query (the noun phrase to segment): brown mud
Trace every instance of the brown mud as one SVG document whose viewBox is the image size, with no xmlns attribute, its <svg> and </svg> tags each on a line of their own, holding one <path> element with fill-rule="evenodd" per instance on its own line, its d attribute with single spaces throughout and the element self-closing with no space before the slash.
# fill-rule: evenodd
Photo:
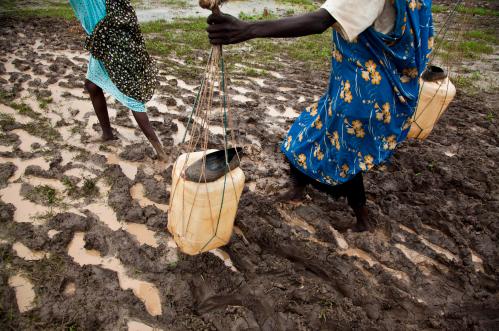
<svg viewBox="0 0 499 331">
<path fill-rule="evenodd" d="M 355 219 L 344 201 L 336 201 L 309 187 L 307 200 L 297 205 L 276 203 L 273 196 L 287 186 L 287 167 L 277 147 L 294 117 L 323 92 L 328 72 L 306 73 L 295 63 L 283 60 L 281 73 L 253 80 L 237 74 L 232 77 L 236 128 L 246 156 L 241 163 L 248 182 L 241 200 L 233 239 L 222 251 L 191 257 L 179 253 L 166 230 L 171 164 L 178 155 L 200 69 L 188 77 L 177 77 L 173 61 L 161 64 L 162 84 L 148 111 L 171 159 L 166 164 L 158 163 L 128 111 L 110 99 L 110 115 L 121 140 L 111 144 L 98 144 L 90 139 L 100 135 L 88 96 L 83 90 L 87 54 L 82 51 L 82 34 L 76 23 L 52 19 L 4 19 L 0 24 L 0 78 L 2 90 L 0 152 L 0 329 L 64 329 L 91 330 L 108 329 L 219 330 L 468 329 L 493 330 L 499 322 L 498 287 L 499 141 L 496 118 L 488 119 L 487 114 L 497 114 L 497 94 L 484 92 L 474 96 L 460 93 L 427 141 L 403 143 L 390 164 L 366 175 L 367 201 L 377 223 L 375 232 L 358 234 L 347 231 Z M 22 102 L 31 106 L 20 111 Z"/>
</svg>

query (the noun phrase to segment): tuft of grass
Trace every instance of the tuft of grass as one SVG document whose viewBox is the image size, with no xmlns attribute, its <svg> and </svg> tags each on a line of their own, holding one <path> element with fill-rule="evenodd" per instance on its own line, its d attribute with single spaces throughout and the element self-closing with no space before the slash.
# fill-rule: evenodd
<svg viewBox="0 0 499 331">
<path fill-rule="evenodd" d="M 27 196 L 28 199 L 33 200 L 40 200 L 45 204 L 49 206 L 53 206 L 57 204 L 61 199 L 58 196 L 57 190 L 48 185 L 41 185 L 34 187 L 34 188 Z"/>
<path fill-rule="evenodd" d="M 97 179 L 85 178 L 84 181 L 81 191 L 83 196 L 87 197 L 98 196 L 99 194 L 99 189 L 97 185 L 96 186 Z"/>
<path fill-rule="evenodd" d="M 45 110 L 47 109 L 49 104 L 53 102 L 53 99 L 51 98 L 39 98 L 38 100 L 40 108 Z"/>
<path fill-rule="evenodd" d="M 6 129 L 6 127 L 14 125 L 16 123 L 15 119 L 11 115 L 3 113 L 0 113 L 0 126 L 5 133 Z"/>
</svg>

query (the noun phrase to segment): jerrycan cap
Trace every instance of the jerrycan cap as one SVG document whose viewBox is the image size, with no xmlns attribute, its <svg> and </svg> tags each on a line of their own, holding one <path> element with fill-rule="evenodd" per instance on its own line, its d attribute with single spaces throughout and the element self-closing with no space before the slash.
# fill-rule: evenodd
<svg viewBox="0 0 499 331">
<path fill-rule="evenodd" d="M 240 159 L 243 155 L 243 150 L 240 146 L 235 148 L 230 148 L 226 150 L 220 150 L 206 154 L 205 161 L 202 158 L 193 163 L 192 165 L 188 166 L 183 175 L 184 179 L 194 182 L 212 182 L 216 180 L 238 167 L 240 163 Z"/>
<path fill-rule="evenodd" d="M 422 79 L 425 81 L 433 82 L 445 79 L 447 76 L 447 72 L 446 74 L 445 70 L 440 67 L 432 65 L 431 65 L 426 68 L 422 75 Z"/>
</svg>

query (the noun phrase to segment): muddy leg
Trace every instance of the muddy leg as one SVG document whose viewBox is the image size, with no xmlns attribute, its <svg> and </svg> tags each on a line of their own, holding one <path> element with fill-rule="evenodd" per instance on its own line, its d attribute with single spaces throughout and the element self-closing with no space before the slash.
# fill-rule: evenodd
<svg viewBox="0 0 499 331">
<path fill-rule="evenodd" d="M 290 162 L 290 180 L 291 186 L 288 190 L 278 195 L 278 201 L 299 201 L 303 199 L 306 186 L 310 181 L 310 179 L 293 165 Z"/>
<path fill-rule="evenodd" d="M 102 139 L 105 141 L 118 139 L 113 135 L 108 113 L 106 100 L 103 91 L 100 87 L 88 80 L 85 80 L 85 87 L 89 93 L 95 112 L 98 118 L 99 123 L 102 129 Z"/>
<path fill-rule="evenodd" d="M 165 161 L 167 158 L 162 146 L 156 134 L 149 121 L 147 113 L 143 112 L 136 112 L 132 111 L 133 115 L 139 126 L 149 141 L 153 146 L 157 154 L 159 159 Z"/>
</svg>

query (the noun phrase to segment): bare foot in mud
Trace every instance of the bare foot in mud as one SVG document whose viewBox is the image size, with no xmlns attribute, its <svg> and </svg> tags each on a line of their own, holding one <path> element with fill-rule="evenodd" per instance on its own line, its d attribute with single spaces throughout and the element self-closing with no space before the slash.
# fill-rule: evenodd
<svg viewBox="0 0 499 331">
<path fill-rule="evenodd" d="M 88 143 L 102 143 L 109 144 L 119 140 L 119 138 L 118 136 L 113 134 L 109 135 L 105 135 L 103 134 L 102 136 L 88 139 L 85 141 Z"/>
<path fill-rule="evenodd" d="M 113 134 L 107 135 L 103 134 L 101 137 L 101 141 L 104 142 L 108 142 L 112 141 L 119 140 L 119 137 Z"/>
<path fill-rule="evenodd" d="M 305 196 L 305 186 L 295 186 L 277 195 L 277 201 L 280 202 L 285 202 L 298 203 L 304 200 Z"/>
<path fill-rule="evenodd" d="M 358 233 L 362 232 L 371 231 L 373 230 L 372 224 L 371 224 L 368 210 L 369 209 L 365 206 L 355 210 L 354 211 L 356 216 L 357 222 L 351 229 L 352 232 Z"/>
</svg>

